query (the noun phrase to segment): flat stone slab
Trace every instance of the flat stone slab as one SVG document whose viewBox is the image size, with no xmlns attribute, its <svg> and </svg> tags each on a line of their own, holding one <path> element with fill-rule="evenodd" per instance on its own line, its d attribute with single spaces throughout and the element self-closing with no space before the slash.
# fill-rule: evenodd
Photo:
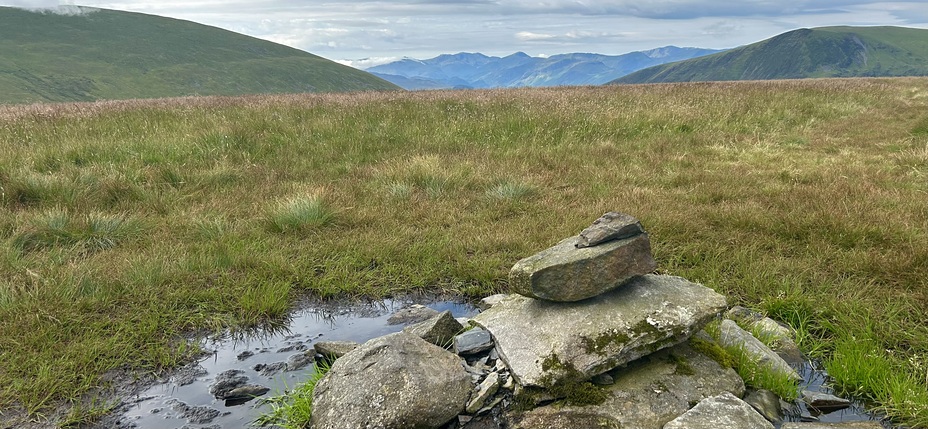
<svg viewBox="0 0 928 429">
<path fill-rule="evenodd" d="M 652 257 L 649 239 L 645 232 L 631 237 L 607 242 L 593 247 L 577 248 L 581 236 L 567 238 L 554 246 L 519 261 L 512 267 L 509 277 L 510 285 L 516 293 L 529 297 L 560 302 L 572 302 L 587 299 L 619 287 L 634 277 L 650 273 L 657 267 Z"/>
<path fill-rule="evenodd" d="M 558 303 L 513 295 L 476 316 L 473 321 L 491 332 L 502 360 L 508 365 L 517 381 L 523 385 L 544 387 L 562 381 L 582 381 L 659 350 L 682 342 L 726 308 L 725 298 L 707 287 L 673 276 L 646 275 L 637 278 L 624 287 L 582 302 Z"/>
<path fill-rule="evenodd" d="M 728 392 L 740 396 L 746 391 L 743 381 L 733 369 L 721 367 L 717 362 L 692 348 L 687 341 L 632 362 L 623 368 L 619 368 L 609 372 L 615 383 L 605 388 L 608 393 L 606 400 L 600 405 L 578 406 L 549 405 L 531 410 L 517 420 L 516 428 L 530 429 L 611 427 L 625 429 L 660 429 L 664 424 L 685 412 L 694 404 L 706 398 Z"/>
<path fill-rule="evenodd" d="M 664 425 L 662 429 L 713 429 L 728 428 L 751 429 L 774 429 L 774 426 L 749 405 L 731 393 L 726 392 L 720 395 L 704 399 L 690 410 Z"/>
<path fill-rule="evenodd" d="M 613 240 L 628 238 L 645 232 L 639 221 L 631 215 L 615 212 L 608 212 L 596 220 L 592 225 L 581 232 L 576 247 L 581 248 L 595 246 Z"/>
</svg>

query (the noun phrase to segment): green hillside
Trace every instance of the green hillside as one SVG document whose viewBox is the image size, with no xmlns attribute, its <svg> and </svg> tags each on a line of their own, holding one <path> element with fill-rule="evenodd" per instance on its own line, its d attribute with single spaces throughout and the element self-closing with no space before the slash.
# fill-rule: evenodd
<svg viewBox="0 0 928 429">
<path fill-rule="evenodd" d="M 784 79 L 830 77 L 920 76 L 928 75 L 928 30 L 922 29 L 895 27 L 851 27 L 844 26 L 794 30 L 763 41 L 709 56 L 649 68 L 625 76 L 610 83 L 646 83 L 669 82 Z"/>
<path fill-rule="evenodd" d="M 374 76 L 296 49 L 228 31 L 187 21 L 129 12 L 75 7 L 72 14 L 30 11 L 0 6 L 0 104 L 57 101 L 80 101 L 196 95 L 234 95 L 260 93 L 326 92 L 393 89 L 397 87 Z"/>
</svg>

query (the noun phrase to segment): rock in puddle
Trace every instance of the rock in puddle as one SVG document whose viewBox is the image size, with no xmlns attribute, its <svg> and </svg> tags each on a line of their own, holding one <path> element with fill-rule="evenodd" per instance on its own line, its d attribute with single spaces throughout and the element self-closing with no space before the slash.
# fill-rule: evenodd
<svg viewBox="0 0 928 429">
<path fill-rule="evenodd" d="M 174 400 L 168 403 L 171 405 L 172 409 L 180 413 L 182 418 L 187 419 L 188 423 L 195 424 L 206 424 L 210 422 L 221 414 L 220 410 L 204 406 L 200 406 L 192 407 L 181 401 Z"/>
<path fill-rule="evenodd" d="M 406 308 L 399 310 L 388 318 L 387 322 L 389 325 L 408 324 L 424 321 L 438 314 L 438 311 L 422 305 L 415 304 Z"/>
<path fill-rule="evenodd" d="M 244 375 L 244 371 L 231 369 L 233 370 L 224 371 L 217 376 L 213 384 L 210 386 L 209 391 L 216 399 L 226 399 L 229 393 L 236 388 L 245 385 L 248 381 L 248 377 Z"/>
<path fill-rule="evenodd" d="M 287 362 L 275 362 L 268 364 L 256 364 L 251 368 L 259 372 L 263 376 L 272 376 L 287 369 Z"/>
<path fill-rule="evenodd" d="M 286 371 L 295 371 L 303 368 L 314 362 L 314 358 L 315 350 L 311 353 L 300 353 L 294 354 L 289 356 L 286 365 Z"/>
<path fill-rule="evenodd" d="M 170 379 L 178 386 L 183 386 L 191 384 L 199 377 L 208 374 L 207 370 L 202 366 L 198 364 L 190 364 L 179 369 Z"/>
<path fill-rule="evenodd" d="M 851 403 L 849 400 L 825 393 L 821 392 L 815 392 L 807 390 L 801 392 L 803 401 L 810 407 L 823 412 L 829 412 L 838 410 L 849 407 Z"/>
</svg>

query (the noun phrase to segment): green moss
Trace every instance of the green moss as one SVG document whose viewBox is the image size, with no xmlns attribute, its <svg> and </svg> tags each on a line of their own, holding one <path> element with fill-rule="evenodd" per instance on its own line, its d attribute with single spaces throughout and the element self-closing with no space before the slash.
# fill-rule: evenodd
<svg viewBox="0 0 928 429">
<path fill-rule="evenodd" d="M 594 339 L 586 338 L 582 338 L 582 346 L 587 353 L 594 353 L 601 356 L 605 355 L 608 348 L 612 345 L 623 345 L 628 343 L 631 338 L 626 334 L 617 330 L 613 330 L 613 332 L 601 334 Z"/>
<path fill-rule="evenodd" d="M 608 392 L 604 389 L 594 385 L 587 381 L 583 381 L 586 377 L 571 364 L 562 361 L 553 352 L 542 361 L 542 370 L 546 373 L 540 380 L 543 390 L 556 398 L 563 398 L 563 402 L 570 405 L 580 406 L 601 404 L 608 397 Z M 555 373 L 560 376 L 555 380 Z M 536 397 L 532 398 L 533 403 Z"/>
<path fill-rule="evenodd" d="M 698 351 L 711 358 L 725 368 L 733 368 L 736 364 L 735 360 L 729 353 L 716 343 L 697 336 L 690 337 L 689 344 Z"/>
</svg>

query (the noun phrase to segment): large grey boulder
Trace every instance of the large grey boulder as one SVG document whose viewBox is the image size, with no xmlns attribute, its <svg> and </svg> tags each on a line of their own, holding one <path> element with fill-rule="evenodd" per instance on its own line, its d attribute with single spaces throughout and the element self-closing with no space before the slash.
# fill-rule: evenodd
<svg viewBox="0 0 928 429">
<path fill-rule="evenodd" d="M 719 343 L 724 346 L 729 347 L 736 347 L 743 348 L 748 355 L 752 356 L 754 361 L 759 365 L 769 368 L 773 372 L 781 374 L 795 380 L 801 380 L 801 376 L 783 359 L 776 353 L 751 334 L 740 327 L 732 320 L 726 319 L 721 322 L 720 327 Z"/>
<path fill-rule="evenodd" d="M 725 298 L 712 290 L 679 277 L 647 275 L 634 280 L 624 287 L 582 302 L 558 303 L 518 296 L 505 299 L 475 317 L 474 322 L 491 332 L 501 359 L 508 365 L 517 381 L 523 385 L 547 386 L 564 381 L 571 382 L 582 381 L 626 363 L 683 341 L 726 308 Z"/>
<path fill-rule="evenodd" d="M 464 408 L 474 387 L 459 358 L 451 353 L 414 335 L 398 332 L 371 340 L 335 361 L 331 369 L 316 385 L 313 396 L 312 428 L 319 429 L 354 428 L 415 429 L 438 428 L 457 416 Z"/>
<path fill-rule="evenodd" d="M 528 297 L 561 302 L 579 301 L 596 296 L 620 286 L 634 277 L 652 272 L 657 266 L 652 256 L 649 239 L 645 232 L 628 238 L 610 241 L 593 247 L 577 248 L 580 236 L 567 238 L 554 246 L 519 261 L 512 267 L 509 277 L 511 286 L 515 292 Z"/>
<path fill-rule="evenodd" d="M 664 425 L 662 429 L 711 429 L 728 428 L 751 429 L 774 429 L 774 426 L 749 405 L 731 393 L 726 392 L 720 395 L 704 399 L 690 410 Z"/>
<path fill-rule="evenodd" d="M 602 404 L 582 406 L 549 405 L 529 411 L 520 418 L 512 418 L 520 422 L 515 427 L 523 429 L 609 427 L 628 429 L 660 429 L 663 425 L 686 411 L 694 404 L 706 398 L 728 392 L 739 396 L 744 393 L 745 387 L 743 381 L 733 369 L 721 367 L 716 361 L 695 350 L 686 342 L 639 359 L 609 373 L 615 380 L 613 384 L 605 388 L 608 395 Z"/>
</svg>

